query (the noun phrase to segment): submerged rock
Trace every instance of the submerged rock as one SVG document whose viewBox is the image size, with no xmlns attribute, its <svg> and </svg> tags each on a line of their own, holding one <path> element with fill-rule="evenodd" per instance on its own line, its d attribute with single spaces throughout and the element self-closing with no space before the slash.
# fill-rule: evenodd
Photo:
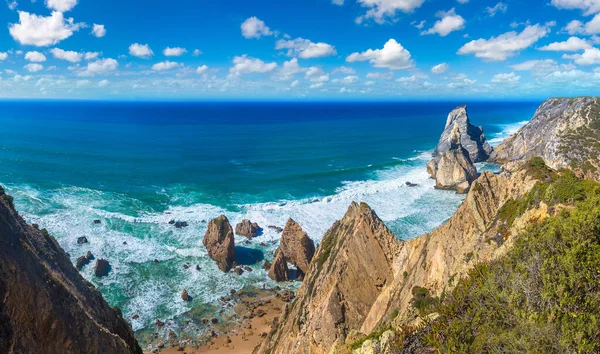
<svg viewBox="0 0 600 354">
<path fill-rule="evenodd" d="M 234 238 L 233 230 L 226 216 L 222 215 L 210 221 L 202 243 L 207 249 L 209 257 L 215 261 L 222 272 L 229 272 L 233 267 L 236 260 Z"/>
<path fill-rule="evenodd" d="M 88 239 L 84 236 L 82 237 L 78 237 L 77 242 L 77 244 L 84 244 L 88 243 Z"/>
<path fill-rule="evenodd" d="M 241 222 L 236 225 L 235 233 L 238 235 L 248 237 L 246 238 L 251 239 L 259 235 L 261 229 L 257 223 L 254 223 L 249 220 L 245 219 Z"/>
<path fill-rule="evenodd" d="M 278 233 L 282 233 L 284 229 L 280 227 L 272 225 L 269 225 L 268 228 L 273 230 Z"/>
</svg>

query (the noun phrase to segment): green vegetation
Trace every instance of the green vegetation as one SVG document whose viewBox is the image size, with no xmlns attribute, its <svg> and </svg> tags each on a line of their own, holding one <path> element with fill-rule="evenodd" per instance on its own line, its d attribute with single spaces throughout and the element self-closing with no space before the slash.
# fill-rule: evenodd
<svg viewBox="0 0 600 354">
<path fill-rule="evenodd" d="M 434 348 L 437 352 L 452 353 L 600 353 L 600 183 L 578 180 L 572 172 L 562 171 L 553 181 L 539 183 L 523 200 L 510 202 L 500 217 L 511 218 L 517 213 L 544 201 L 550 205 L 564 205 L 558 215 L 535 224 L 515 238 L 515 243 L 505 256 L 492 262 L 477 265 L 436 308 L 428 311 L 438 313 L 439 317 L 416 334 L 424 345 Z M 426 288 L 413 289 L 413 294 L 421 298 L 429 296 Z"/>
<path fill-rule="evenodd" d="M 418 310 L 421 316 L 425 316 L 432 312 L 439 303 L 439 298 L 431 296 L 428 288 L 420 287 L 416 286 L 412 289 L 412 293 L 413 297 L 412 302 L 413 307 Z"/>
<path fill-rule="evenodd" d="M 368 340 L 378 340 L 386 331 L 391 330 L 391 326 L 389 325 L 381 325 L 375 331 L 370 334 L 351 344 L 351 346 L 350 346 L 353 351 L 362 347 L 363 344 Z"/>
</svg>

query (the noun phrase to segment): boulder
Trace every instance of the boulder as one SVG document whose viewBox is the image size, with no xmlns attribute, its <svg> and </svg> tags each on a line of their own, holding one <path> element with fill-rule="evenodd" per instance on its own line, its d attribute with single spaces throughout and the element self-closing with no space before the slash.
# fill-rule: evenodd
<svg viewBox="0 0 600 354">
<path fill-rule="evenodd" d="M 282 249 L 278 249 L 275 254 L 275 258 L 269 270 L 268 275 L 270 278 L 278 282 L 287 281 L 289 280 L 289 270 L 287 266 L 287 262 L 286 258 L 281 250 Z"/>
<path fill-rule="evenodd" d="M 82 237 L 78 237 L 77 242 L 77 244 L 84 244 L 88 243 L 88 239 L 84 236 Z"/>
<path fill-rule="evenodd" d="M 187 302 L 191 301 L 191 298 L 188 293 L 186 289 L 184 289 L 181 295 L 182 300 Z"/>
<path fill-rule="evenodd" d="M 272 264 L 270 261 L 266 260 L 265 260 L 262 267 L 263 269 L 268 271 L 271 268 Z"/>
<path fill-rule="evenodd" d="M 315 246 L 313 240 L 309 238 L 307 234 L 297 222 L 290 218 L 285 227 L 281 237 L 280 249 L 287 260 L 298 268 L 298 270 L 304 274 L 308 272 L 310 264 L 315 252 Z"/>
<path fill-rule="evenodd" d="M 210 221 L 202 243 L 207 249 L 209 257 L 215 261 L 222 272 L 229 272 L 233 267 L 236 259 L 235 254 L 234 236 L 232 228 L 226 216 L 222 215 Z"/>
<path fill-rule="evenodd" d="M 251 239 L 259 235 L 261 229 L 257 223 L 253 223 L 249 220 L 245 219 L 244 220 L 236 225 L 235 233 L 238 235 L 248 237 L 246 238 Z"/>
<path fill-rule="evenodd" d="M 94 272 L 97 277 L 103 277 L 108 275 L 111 269 L 111 267 L 108 261 L 104 259 L 100 259 L 96 261 Z"/>
<path fill-rule="evenodd" d="M 280 227 L 272 225 L 269 225 L 268 228 L 272 230 L 273 230 L 278 233 L 282 233 L 284 229 Z"/>
<path fill-rule="evenodd" d="M 86 255 L 87 256 L 82 256 L 76 259 L 76 269 L 80 271 L 81 271 L 83 267 L 89 264 L 94 258 L 91 252 L 88 251 Z"/>
</svg>

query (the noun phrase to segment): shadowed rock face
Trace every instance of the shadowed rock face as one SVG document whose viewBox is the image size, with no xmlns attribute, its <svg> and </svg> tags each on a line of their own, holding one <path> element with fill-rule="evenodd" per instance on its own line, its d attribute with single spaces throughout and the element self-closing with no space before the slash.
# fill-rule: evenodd
<svg viewBox="0 0 600 354">
<path fill-rule="evenodd" d="M 0 353 L 142 353 L 130 326 L 117 311 L 110 307 L 94 287 L 82 278 L 58 243 L 46 233 L 29 226 L 15 211 L 9 198 L 0 188 Z"/>
<path fill-rule="evenodd" d="M 210 221 L 203 240 L 203 244 L 207 250 L 210 258 L 214 260 L 223 272 L 228 272 L 233 268 L 236 261 L 234 238 L 233 230 L 226 216 L 222 215 Z"/>
<path fill-rule="evenodd" d="M 578 98 L 556 98 L 547 100 L 539 107 L 531 121 L 497 147 L 489 160 L 502 163 L 507 163 L 520 160 L 524 161 L 536 156 L 542 157 L 547 165 L 555 169 L 566 168 L 571 168 L 587 178 L 600 180 L 600 159 L 599 155 L 600 137 L 600 99 L 593 97 L 582 97 Z"/>
<path fill-rule="evenodd" d="M 472 125 L 469 120 L 467 113 L 466 106 L 460 106 L 449 113 L 444 131 L 441 136 L 439 143 L 434 152 L 433 157 L 436 158 L 441 156 L 452 148 L 452 133 L 455 126 L 458 126 L 460 133 L 460 143 L 464 149 L 468 151 L 470 159 L 473 163 L 485 161 L 488 159 L 493 150 L 486 139 L 482 128 Z"/>
<path fill-rule="evenodd" d="M 278 282 L 289 281 L 289 270 L 287 266 L 287 261 L 285 257 L 280 249 L 278 249 L 275 254 L 275 257 L 273 262 L 269 269 L 268 276 L 272 279 Z"/>
<path fill-rule="evenodd" d="M 280 245 L 276 252 L 275 259 L 268 274 L 273 280 L 280 281 L 285 281 L 289 280 L 289 275 L 283 276 L 284 266 L 287 273 L 287 261 L 297 267 L 299 277 L 302 278 L 308 271 L 310 264 L 315 252 L 315 248 L 314 241 L 308 237 L 299 224 L 290 218 L 287 223 L 281 237 Z"/>
</svg>

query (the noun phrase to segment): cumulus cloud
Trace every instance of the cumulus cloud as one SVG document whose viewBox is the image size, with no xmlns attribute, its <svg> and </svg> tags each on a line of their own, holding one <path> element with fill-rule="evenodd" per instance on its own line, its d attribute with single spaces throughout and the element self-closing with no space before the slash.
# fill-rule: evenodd
<svg viewBox="0 0 600 354">
<path fill-rule="evenodd" d="M 98 52 L 86 52 L 84 55 L 84 59 L 89 61 L 90 60 L 95 60 L 99 57 L 100 53 Z"/>
<path fill-rule="evenodd" d="M 305 59 L 324 57 L 331 56 L 337 54 L 335 47 L 329 44 L 321 42 L 315 43 L 307 39 L 297 38 L 292 40 L 282 39 L 278 40 L 276 44 L 276 50 L 280 50 L 287 49 L 287 56 L 296 56 Z"/>
<path fill-rule="evenodd" d="M 52 10 L 58 11 L 63 13 L 69 11 L 74 8 L 77 4 L 78 0 L 45 0 L 45 3 L 48 8 Z"/>
<path fill-rule="evenodd" d="M 493 17 L 499 12 L 506 13 L 507 9 L 508 9 L 507 5 L 501 2 L 500 2 L 495 5 L 496 6 L 490 7 L 486 7 L 486 11 L 489 15 L 489 16 Z"/>
<path fill-rule="evenodd" d="M 30 51 L 32 52 L 27 52 L 25 55 L 25 59 L 31 62 L 45 62 L 46 60 L 46 56 L 43 54 L 39 52 L 35 51 Z"/>
<path fill-rule="evenodd" d="M 449 70 L 450 66 L 446 63 L 443 63 L 436 65 L 433 67 L 432 66 L 431 72 L 438 75 L 443 74 Z"/>
<path fill-rule="evenodd" d="M 443 37 L 454 31 L 463 29 L 465 24 L 464 18 L 456 14 L 454 8 L 446 12 L 440 11 L 435 15 L 441 19 L 436 21 L 433 27 L 425 31 L 421 32 L 422 35 L 434 34 L 438 34 Z"/>
<path fill-rule="evenodd" d="M 194 50 L 192 55 L 196 57 L 200 56 L 202 53 L 202 51 L 198 49 L 196 49 Z"/>
<path fill-rule="evenodd" d="M 88 63 L 87 67 L 78 75 L 82 76 L 93 76 L 97 74 L 101 74 L 116 70 L 118 67 L 118 62 L 111 58 L 104 59 L 98 60 L 94 62 Z"/>
<path fill-rule="evenodd" d="M 487 39 L 478 39 L 467 43 L 459 49 L 458 54 L 462 55 L 473 54 L 477 57 L 487 60 L 496 61 L 504 61 L 509 57 L 513 56 L 522 50 L 529 47 L 545 36 L 550 32 L 550 27 L 554 25 L 553 22 L 545 25 L 541 25 L 537 24 L 532 26 L 527 26 L 522 32 L 518 33 L 514 31 L 505 33 L 501 35 Z"/>
<path fill-rule="evenodd" d="M 109 85 L 110 83 L 110 81 L 105 79 L 98 82 L 98 84 L 99 87 L 105 87 Z"/>
<path fill-rule="evenodd" d="M 559 42 L 555 42 L 543 47 L 538 48 L 539 50 L 546 51 L 558 51 L 569 52 L 584 50 L 593 47 L 586 41 L 577 37 L 570 37 L 567 41 Z"/>
<path fill-rule="evenodd" d="M 243 22 L 241 26 L 242 35 L 246 38 L 250 39 L 253 38 L 257 39 L 263 36 L 269 36 L 274 35 L 270 28 L 266 26 L 264 22 L 256 17 L 250 17 Z"/>
<path fill-rule="evenodd" d="M 582 54 L 567 55 L 563 55 L 563 59 L 570 59 L 574 61 L 578 65 L 586 66 L 591 65 L 596 65 L 600 64 L 600 50 L 597 48 L 586 49 Z"/>
<path fill-rule="evenodd" d="M 76 63 L 81 61 L 83 56 L 83 55 L 77 52 L 71 51 L 66 51 L 58 48 L 54 48 L 50 51 L 54 58 L 71 62 L 72 63 Z"/>
<path fill-rule="evenodd" d="M 141 58 L 148 58 L 152 57 L 154 53 L 153 52 L 150 48 L 148 44 L 143 44 L 135 43 L 129 46 L 129 54 L 136 57 Z"/>
<path fill-rule="evenodd" d="M 387 68 L 391 70 L 401 70 L 414 67 L 414 62 L 411 58 L 410 52 L 394 39 L 389 39 L 382 49 L 369 49 L 361 53 L 353 53 L 346 58 L 346 61 L 350 63 L 355 62 L 369 61 L 374 68 Z"/>
<path fill-rule="evenodd" d="M 352 68 L 344 66 L 341 66 L 333 70 L 332 74 L 342 74 L 347 75 L 354 74 L 357 72 Z"/>
<path fill-rule="evenodd" d="M 513 72 L 510 73 L 505 73 L 497 74 L 493 77 L 491 81 L 494 83 L 518 83 L 521 77 L 517 75 Z"/>
<path fill-rule="evenodd" d="M 246 74 L 257 73 L 265 73 L 273 71 L 278 65 L 274 62 L 270 63 L 266 63 L 259 59 L 250 57 L 246 55 L 236 56 L 233 61 L 234 66 L 230 68 L 229 73 L 230 77 L 239 77 Z"/>
<path fill-rule="evenodd" d="M 93 24 L 93 26 L 91 34 L 98 38 L 101 38 L 105 36 L 107 31 L 106 30 L 104 25 L 97 24 Z"/>
<path fill-rule="evenodd" d="M 372 20 L 380 24 L 385 23 L 387 19 L 393 19 L 398 11 L 406 13 L 410 13 L 421 6 L 424 2 L 424 0 L 356 0 L 362 6 L 368 8 L 366 13 L 356 19 L 356 23 L 361 23 L 366 20 Z"/>
<path fill-rule="evenodd" d="M 209 69 L 210 68 L 206 65 L 201 65 L 203 66 L 199 66 L 196 70 L 196 73 L 201 75 L 207 73 Z"/>
<path fill-rule="evenodd" d="M 595 13 L 600 12 L 600 1 L 594 0 L 552 0 L 551 3 L 554 6 L 559 9 L 576 9 L 584 11 L 585 14 L 591 14 Z"/>
<path fill-rule="evenodd" d="M 358 83 L 360 80 L 358 76 L 357 76 L 351 75 L 353 76 L 347 76 L 340 80 L 340 82 L 347 85 L 352 84 Z"/>
<path fill-rule="evenodd" d="M 65 19 L 61 12 L 55 11 L 48 17 L 40 16 L 19 10 L 19 23 L 9 25 L 9 32 L 16 41 L 23 45 L 31 45 L 41 47 L 54 45 L 67 38 L 73 35 L 73 33 L 83 27 L 83 24 L 75 24 L 73 18 Z"/>
<path fill-rule="evenodd" d="M 180 56 L 186 53 L 188 51 L 184 48 L 178 47 L 170 48 L 172 47 L 168 47 L 164 49 L 163 54 L 166 56 L 176 56 L 174 57 Z"/>
<path fill-rule="evenodd" d="M 35 63 L 31 63 L 24 66 L 24 68 L 28 71 L 33 73 L 36 72 L 43 70 L 43 65 Z"/>
<path fill-rule="evenodd" d="M 291 60 L 284 62 L 274 77 L 276 80 L 287 81 L 293 80 L 295 75 L 301 73 L 306 72 L 307 69 L 301 67 L 298 62 L 298 58 L 292 58 Z"/>
<path fill-rule="evenodd" d="M 4 52 L 0 52 L 0 61 L 6 60 L 8 57 L 8 53 Z"/>
<path fill-rule="evenodd" d="M 167 61 L 163 61 L 155 64 L 152 66 L 152 70 L 157 71 L 164 71 L 172 69 L 180 66 L 182 64 L 180 64 L 176 62 Z"/>
<path fill-rule="evenodd" d="M 309 68 L 308 68 L 305 74 L 305 78 L 311 81 L 311 82 L 320 83 L 326 82 L 330 80 L 329 74 L 326 74 L 321 68 L 314 66 Z"/>
<path fill-rule="evenodd" d="M 366 78 L 370 79 L 381 80 L 390 80 L 394 77 L 394 73 L 391 71 L 387 72 L 371 72 L 366 74 Z"/>
<path fill-rule="evenodd" d="M 342 0 L 332 0 L 332 2 L 331 0 L 332 4 L 340 6 L 344 5 L 344 2 L 346 1 Z"/>
<path fill-rule="evenodd" d="M 577 34 L 589 35 L 600 34 L 600 14 L 596 14 L 591 20 L 584 24 L 583 22 L 576 20 L 571 21 L 563 30 L 563 31 L 568 33 L 572 35 Z"/>
</svg>

